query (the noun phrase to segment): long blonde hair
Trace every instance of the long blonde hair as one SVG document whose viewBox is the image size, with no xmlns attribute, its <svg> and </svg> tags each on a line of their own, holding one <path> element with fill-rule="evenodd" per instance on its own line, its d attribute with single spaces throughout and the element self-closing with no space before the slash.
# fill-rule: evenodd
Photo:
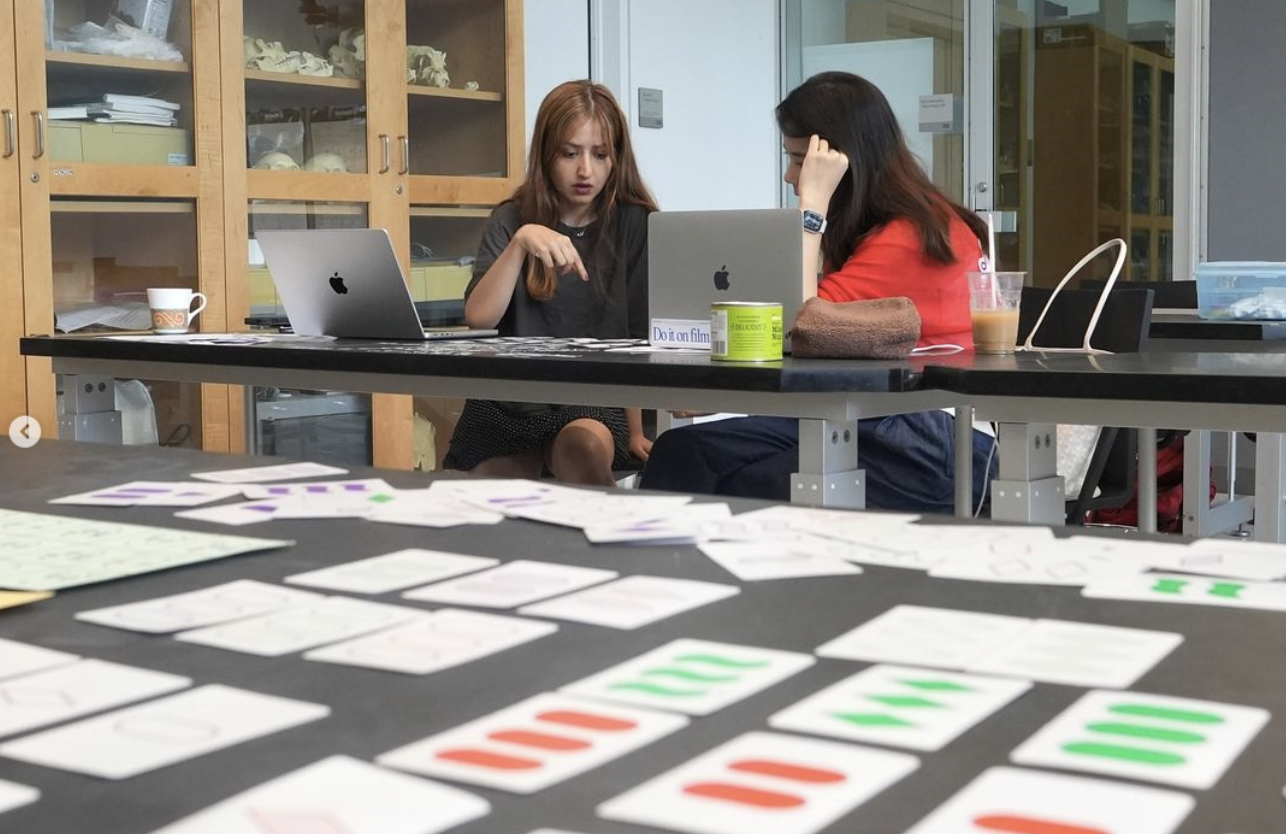
<svg viewBox="0 0 1286 834">
<path fill-rule="evenodd" d="M 593 206 L 593 215 L 603 221 L 598 243 L 609 255 L 614 253 L 613 217 L 618 204 L 636 204 L 655 212 L 657 204 L 638 171 L 625 115 L 608 88 L 587 80 L 574 80 L 558 85 L 542 101 L 537 114 L 525 179 L 510 198 L 517 204 L 521 223 L 539 223 L 555 229 L 559 218 L 557 195 L 550 173 L 564 145 L 587 118 L 598 127 L 611 159 L 612 169 Z M 544 301 L 555 296 L 559 272 L 532 258 L 525 278 L 528 294 L 534 299 Z"/>
</svg>

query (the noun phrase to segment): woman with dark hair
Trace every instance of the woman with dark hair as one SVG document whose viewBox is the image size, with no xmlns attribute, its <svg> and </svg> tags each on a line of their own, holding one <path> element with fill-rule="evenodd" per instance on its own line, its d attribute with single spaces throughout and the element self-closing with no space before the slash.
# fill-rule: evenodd
<svg viewBox="0 0 1286 834">
<path fill-rule="evenodd" d="M 525 179 L 510 199 L 497 207 L 485 227 L 466 297 L 465 318 L 471 328 L 498 328 L 502 335 L 613 338 L 647 336 L 647 216 L 657 206 L 638 172 L 624 113 L 606 87 L 583 80 L 560 84 L 546 96 L 538 111 Z M 444 465 L 448 468 L 468 470 L 491 477 L 538 477 L 546 467 L 557 479 L 571 483 L 613 485 L 612 470 L 633 455 L 646 460 L 651 443 L 643 434 L 640 410 L 469 400 L 458 421 Z"/>
<path fill-rule="evenodd" d="M 803 228 L 802 280 L 807 287 L 816 282 L 818 296 L 833 303 L 904 295 L 914 303 L 922 322 L 920 345 L 952 344 L 973 350 L 966 271 L 978 269 L 987 227 L 974 213 L 952 201 L 930 181 L 909 149 L 884 94 L 863 78 L 843 72 L 826 72 L 810 78 L 778 104 L 776 115 L 789 163 L 784 177 L 798 196 Z M 646 488 L 790 500 L 790 475 L 798 469 L 798 422 L 790 418 L 748 417 L 673 429 L 658 437 L 640 485 Z M 858 450 L 866 476 L 867 507 L 922 512 L 950 512 L 953 508 L 954 417 L 948 412 L 934 411 L 858 420 Z M 994 437 L 974 431 L 974 500 L 980 500 L 990 475 Z"/>
</svg>

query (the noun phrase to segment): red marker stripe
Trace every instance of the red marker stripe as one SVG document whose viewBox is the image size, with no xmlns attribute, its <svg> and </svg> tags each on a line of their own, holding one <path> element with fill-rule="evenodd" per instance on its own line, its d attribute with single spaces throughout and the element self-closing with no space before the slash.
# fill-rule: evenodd
<svg viewBox="0 0 1286 834">
<path fill-rule="evenodd" d="M 845 781 L 844 774 L 834 771 L 808 767 L 770 760 L 741 760 L 730 764 L 729 769 L 801 782 L 812 783 L 832 783 Z"/>
<path fill-rule="evenodd" d="M 491 733 L 487 736 L 493 740 L 542 749 L 561 751 L 580 750 L 589 748 L 591 744 L 581 740 L 568 737 L 529 731 L 511 730 Z"/>
<path fill-rule="evenodd" d="M 976 818 L 974 822 L 975 826 L 988 831 L 1003 832 L 1007 834 L 1111 834 L 1104 829 L 1056 822 L 1026 817 L 999 815 L 990 815 Z"/>
<path fill-rule="evenodd" d="M 620 732 L 634 729 L 638 726 L 635 722 L 581 711 L 565 710 L 556 710 L 539 713 L 536 717 L 539 721 L 560 724 L 603 732 Z"/>
<path fill-rule="evenodd" d="M 749 788 L 733 784 L 714 782 L 705 782 L 684 786 L 684 792 L 692 795 L 766 809 L 782 809 L 799 807 L 805 803 L 804 799 L 794 795 Z"/>
<path fill-rule="evenodd" d="M 437 752 L 436 758 L 458 763 L 498 770 L 530 770 L 542 767 L 542 762 L 537 760 L 505 755 L 477 749 L 451 749 Z"/>
</svg>

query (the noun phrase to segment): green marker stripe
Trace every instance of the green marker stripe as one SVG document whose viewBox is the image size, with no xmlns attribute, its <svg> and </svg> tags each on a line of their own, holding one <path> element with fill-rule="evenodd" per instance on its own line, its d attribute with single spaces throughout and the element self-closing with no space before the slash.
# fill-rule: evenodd
<svg viewBox="0 0 1286 834">
<path fill-rule="evenodd" d="M 707 694 L 707 690 L 688 690 L 665 687 L 660 685 L 641 682 L 631 682 L 629 683 L 613 684 L 608 686 L 608 690 L 616 690 L 635 691 L 654 696 L 679 698 L 698 697 Z"/>
<path fill-rule="evenodd" d="M 1235 583 L 1219 582 L 1215 582 L 1207 591 L 1208 595 L 1237 599 L 1239 595 L 1247 586 Z"/>
<path fill-rule="evenodd" d="M 1145 704 L 1134 704 L 1126 703 L 1112 705 L 1108 710 L 1117 714 L 1160 719 L 1199 724 L 1221 724 L 1225 722 L 1224 717 L 1216 713 L 1191 711 L 1167 708 Z"/>
<path fill-rule="evenodd" d="M 686 669 L 664 668 L 642 670 L 641 674 L 646 677 L 657 677 L 672 678 L 683 681 L 698 683 L 725 683 L 739 681 L 740 677 L 736 675 L 722 675 L 706 674 Z"/>
<path fill-rule="evenodd" d="M 687 654 L 674 658 L 675 663 L 702 663 L 720 667 L 735 669 L 747 669 L 764 668 L 771 664 L 767 661 L 742 661 L 716 655 L 698 654 Z"/>
<path fill-rule="evenodd" d="M 1149 749 L 1099 743 L 1081 742 L 1062 745 L 1063 750 L 1071 754 L 1089 756 L 1150 765 L 1176 765 L 1186 763 L 1187 759 L 1181 755 Z"/>
<path fill-rule="evenodd" d="M 1185 580 L 1161 579 L 1156 581 L 1151 590 L 1161 593 L 1177 594 L 1181 594 L 1189 582 Z"/>
<path fill-rule="evenodd" d="M 912 722 L 892 715 L 876 713 L 832 713 L 832 716 L 845 722 L 860 726 L 901 727 L 912 727 L 917 726 Z"/>
<path fill-rule="evenodd" d="M 1093 732 L 1166 742 L 1181 743 L 1202 743 L 1206 741 L 1206 737 L 1200 733 L 1123 723 L 1109 722 L 1099 722 L 1088 725 L 1088 729 Z"/>
<path fill-rule="evenodd" d="M 954 682 L 941 680 L 914 680 L 902 679 L 897 682 L 908 687 L 924 691 L 969 692 L 975 691 L 971 688 Z"/>
<path fill-rule="evenodd" d="M 867 699 L 892 707 L 903 708 L 943 708 L 944 704 L 930 699 L 917 696 L 875 695 L 866 695 Z"/>
</svg>

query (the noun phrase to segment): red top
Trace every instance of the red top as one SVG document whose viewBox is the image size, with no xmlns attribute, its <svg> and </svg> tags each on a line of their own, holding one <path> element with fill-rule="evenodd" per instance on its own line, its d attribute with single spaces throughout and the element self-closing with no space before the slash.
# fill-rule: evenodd
<svg viewBox="0 0 1286 834">
<path fill-rule="evenodd" d="M 972 329 L 966 271 L 977 269 L 981 251 L 977 237 L 958 216 L 951 216 L 950 235 L 956 262 L 945 266 L 924 256 L 916 228 L 907 220 L 895 220 L 869 234 L 839 270 L 826 273 L 818 287 L 818 296 L 828 301 L 839 302 L 901 296 L 911 298 L 922 320 L 919 346 L 948 343 L 973 351 Z"/>
</svg>

